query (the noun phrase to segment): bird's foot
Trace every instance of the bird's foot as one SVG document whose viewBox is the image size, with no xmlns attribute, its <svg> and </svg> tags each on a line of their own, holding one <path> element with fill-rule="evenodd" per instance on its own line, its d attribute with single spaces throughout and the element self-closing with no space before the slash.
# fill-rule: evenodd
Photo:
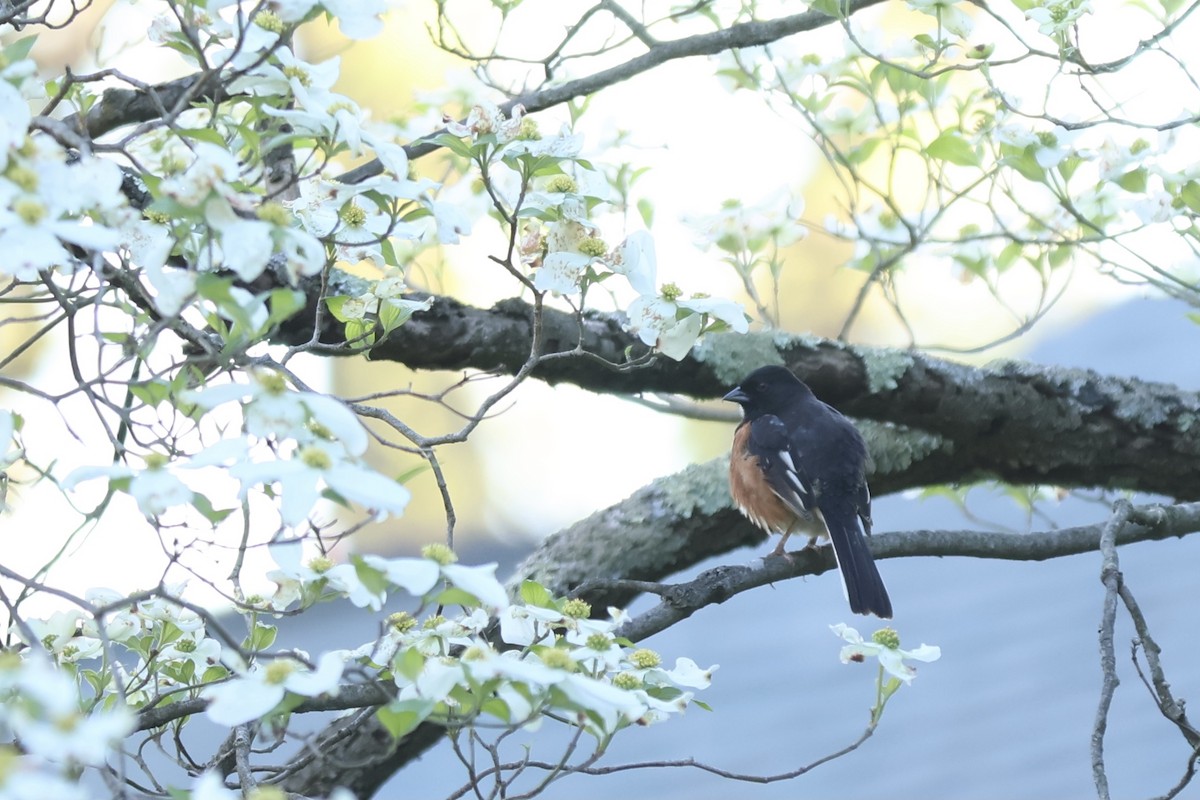
<svg viewBox="0 0 1200 800">
<path fill-rule="evenodd" d="M 782 557 L 789 563 L 794 563 L 794 554 L 785 551 L 784 546 L 785 543 L 781 541 L 779 545 L 768 555 L 768 558 L 773 557 Z"/>
</svg>

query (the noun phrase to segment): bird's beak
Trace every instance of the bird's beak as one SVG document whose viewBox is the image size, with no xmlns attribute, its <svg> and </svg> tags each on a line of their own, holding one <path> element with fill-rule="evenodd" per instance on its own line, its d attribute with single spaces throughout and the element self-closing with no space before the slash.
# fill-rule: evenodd
<svg viewBox="0 0 1200 800">
<path fill-rule="evenodd" d="M 735 387 L 722 398 L 724 401 L 733 402 L 741 404 L 747 402 L 749 398 L 740 386 Z"/>
</svg>

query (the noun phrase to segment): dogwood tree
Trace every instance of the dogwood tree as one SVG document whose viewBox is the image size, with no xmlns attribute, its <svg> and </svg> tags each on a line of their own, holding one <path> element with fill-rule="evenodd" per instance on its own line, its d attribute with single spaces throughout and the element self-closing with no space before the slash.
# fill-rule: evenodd
<svg viewBox="0 0 1200 800">
<path fill-rule="evenodd" d="M 638 646 L 641 640 L 743 590 L 830 567 L 824 550 L 706 574 L 683 586 L 657 583 L 678 570 L 758 537 L 730 505 L 720 460 L 663 480 L 551 538 L 504 584 L 493 565 L 462 565 L 453 551 L 455 494 L 438 458 L 481 427 L 506 424 L 495 412 L 526 381 L 568 382 L 599 392 L 636 395 L 665 413 L 713 414 L 680 397 L 717 398 L 753 365 L 784 363 L 863 423 L 875 460 L 875 494 L 975 480 L 1155 492 L 1179 502 L 1147 508 L 1120 503 L 1093 527 L 1002 538 L 961 531 L 877 536 L 879 557 L 981 553 L 1022 560 L 1102 549 L 1108 591 L 1101 642 L 1110 654 L 1118 598 L 1149 633 L 1118 568 L 1116 544 L 1200 530 L 1196 394 L 1174 387 L 1015 364 L 984 370 L 937 358 L 910 307 L 909 281 L 940 264 L 1012 314 L 1011 330 L 961 343 L 960 351 L 979 351 L 1030 330 L 1085 272 L 1143 285 L 1196 304 L 1200 181 L 1195 163 L 1194 4 L 1170 0 L 1097 8 L 1085 0 L 1012 0 L 987 6 L 949 0 L 651 3 L 452 0 L 391 6 L 382 0 L 121 0 L 104 10 L 83 2 L 19 0 L 0 4 L 0 294 L 9 350 L 0 354 L 0 513 L 11 536 L 49 540 L 52 556 L 32 567 L 0 564 L 0 598 L 8 618 L 0 664 L 0 795 L 7 797 L 364 797 L 440 739 L 462 754 L 463 774 L 446 778 L 445 796 L 533 796 L 560 777 L 592 770 L 615 735 L 678 716 L 712 680 L 715 667 Z M 698 92 L 754 92 L 824 158 L 834 199 L 826 220 L 804 217 L 800 201 L 762 208 L 720 166 L 721 147 L 784 146 L 756 139 L 714 143 L 709 171 L 739 199 L 697 213 L 700 245 L 735 277 L 736 296 L 721 295 L 728 282 L 662 280 L 659 265 L 686 257 L 656 243 L 655 199 L 637 192 L 642 166 L 618 148 L 620 136 L 590 122 L 587 99 L 681 59 L 707 58 L 713 80 Z M 379 121 L 339 84 L 339 57 L 313 59 L 302 46 L 307 29 L 329 19 L 353 43 L 421 16 L 437 46 L 473 67 L 472 83 L 414 99 L 404 119 Z M 791 245 L 812 231 L 852 244 L 844 268 L 859 277 L 837 340 L 786 333 Z M 368 457 L 378 448 L 400 449 L 428 463 L 446 513 L 446 540 L 403 559 L 354 548 L 356 532 L 404 512 L 412 496 L 403 476 L 380 473 Z M 149 534 L 162 556 L 134 594 L 56 580 L 80 537 L 109 537 L 115 549 L 130 529 Z M 331 358 L 386 360 L 447 375 L 437 395 L 389 386 L 357 399 L 318 389 L 296 365 Z M 275 621 L 339 599 L 378 620 L 379 636 L 315 654 L 277 646 Z M 858 745 L 872 734 L 889 699 L 937 649 L 837 626 L 844 661 L 879 658 L 876 707 Z M 498 275 L 511 298 L 482 309 L 421 284 L 422 267 L 472 238 L 491 250 L 485 263 L 456 266 Z M 104 15 L 125 27 L 118 49 L 99 42 L 61 74 L 47 74 L 31 56 L 38 36 Z M 909 333 L 905 350 L 877 350 L 851 344 L 868 302 L 882 302 Z M 456 411 L 458 424 L 432 432 L 379 402 L 400 396 Z M 1157 701 L 1191 747 L 1199 741 L 1147 648 Z M 1112 687 L 1106 682 L 1092 754 L 1098 793 L 1107 797 L 1102 734 Z M 548 724 L 569 730 L 569 746 L 548 755 L 522 749 Z M 190 752 L 183 731 L 215 723 L 226 737 L 214 752 Z M 32 372 L 21 365 L 47 339 L 61 346 L 62 359 Z M 456 392 L 485 374 L 500 379 L 465 411 Z M 634 618 L 621 609 L 645 591 L 663 603 Z M 315 735 L 297 723 L 324 712 L 341 712 Z M 35 529 L 46 496 L 67 511 Z M 384 614 L 385 601 L 411 596 L 411 611 Z"/>
</svg>

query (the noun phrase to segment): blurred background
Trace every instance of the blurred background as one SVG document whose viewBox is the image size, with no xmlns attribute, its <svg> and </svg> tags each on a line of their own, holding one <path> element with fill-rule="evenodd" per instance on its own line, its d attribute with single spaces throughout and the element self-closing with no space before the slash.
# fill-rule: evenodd
<svg viewBox="0 0 1200 800">
<path fill-rule="evenodd" d="M 602 777 L 575 776 L 549 790 L 548 797 L 605 798 L 628 792 L 661 798 L 750 797 L 1079 797 L 1092 795 L 1088 745 L 1100 684 L 1096 636 L 1102 596 L 1099 555 L 1089 554 L 1038 564 L 956 559 L 893 560 L 882 563 L 904 645 L 941 645 L 944 655 L 892 700 L 879 731 L 860 751 L 794 781 L 765 785 L 731 783 L 690 769 L 635 770 Z M 738 296 L 742 283 L 712 242 L 730 216 L 732 198 L 753 225 L 792 225 L 779 285 L 780 328 L 830 337 L 841 331 L 865 276 L 840 269 L 854 247 L 825 233 L 825 217 L 837 214 L 831 175 L 808 139 L 752 93 L 731 94 L 716 83 L 710 61 L 676 62 L 598 94 L 580 123 L 587 158 L 645 166 L 635 196 L 652 200 L 660 283 L 675 281 L 686 291 Z M 847 745 L 862 732 L 873 697 L 873 670 L 839 663 L 830 624 L 845 621 L 870 636 L 871 623 L 849 618 L 835 577 L 827 575 L 756 591 L 709 609 L 647 643 L 671 662 L 679 654 L 722 667 L 703 698 L 714 711 L 691 710 L 682 720 L 621 736 L 602 764 L 691 757 L 727 770 L 765 775 L 788 771 Z M 546 535 L 623 498 L 652 479 L 726 452 L 733 424 L 670 418 L 624 399 L 530 381 L 465 443 L 440 452 L 458 516 L 457 545 L 464 562 L 500 561 L 502 576 Z M 1069 291 L 1031 332 L 983 352 L 954 356 L 972 364 L 1014 357 L 1200 388 L 1197 330 L 1183 304 L 1151 299 L 1108 278 L 1082 271 L 1067 276 Z M 319 21 L 306 28 L 300 52 L 310 61 L 341 58 L 341 91 L 417 135 L 439 128 L 442 114 L 461 115 L 478 93 L 464 64 L 428 44 L 428 4 L 409 2 L 389 16 L 385 35 L 353 47 Z M 1190 538 L 1131 546 L 1120 552 L 1127 580 L 1149 617 L 1177 698 L 1197 695 L 1195 616 L 1200 540 Z M 1189 752 L 1157 712 L 1128 663 L 1128 630 L 1118 634 L 1120 686 L 1110 720 L 1107 754 L 1114 796 L 1164 793 L 1182 773 Z M 970 350 L 1011 332 L 1015 321 L 988 290 L 947 263 L 906 271 L 896 278 L 918 343 Z M 973 489 L 966 510 L 948 500 L 898 496 L 877 499 L 877 531 L 979 526 L 1019 531 L 1102 521 L 1109 501 L 1091 493 L 1042 502 L 1034 518 L 1000 491 Z M 79 55 L 99 46 L 131 74 L 166 79 L 172 66 L 149 64 L 127 42 L 145 32 L 147 4 L 96 4 L 82 24 L 42 37 L 34 52 L 47 71 L 89 68 Z M 409 284 L 485 306 L 514 293 L 511 282 L 486 258 L 499 247 L 501 231 L 480 213 L 472 237 L 414 263 Z M 76 544 L 54 573 L 55 584 L 76 593 L 97 580 L 128 592 L 154 581 L 156 550 L 130 529 L 117 548 L 100 532 Z M 307 360 L 297 370 L 314 386 L 346 397 L 401 387 L 437 391 L 458 378 L 356 359 Z M 412 479 L 413 502 L 404 517 L 364 529 L 353 541 L 357 551 L 407 555 L 445 535 L 444 511 L 432 475 L 426 471 Z M 327 605 L 286 630 L 277 644 L 318 650 L 356 645 L 377 635 L 378 620 Z M 441 746 L 399 775 L 381 796 L 435 798 L 457 788 L 453 753 Z M 909 346 L 909 329 L 876 297 L 869 297 L 849 337 L 857 343 Z M 394 403 L 394 411 L 424 434 L 454 429 L 461 422 L 443 409 L 412 401 Z M 9 523 L 11 531 L 46 530 L 59 514 L 32 489 Z M 32 535 L 5 547 L 16 568 L 43 562 L 59 544 Z M 54 372 L 59 340 L 33 347 L 17 366 L 25 379 Z M 646 222 L 631 210 L 605 221 L 605 239 L 615 243 Z M 1003 289 L 1014 305 L 1037 289 L 1016 273 Z M 541 22 L 548 37 L 580 4 L 564 3 Z M 536 116 L 542 132 L 555 132 L 569 116 L 562 108 Z M 485 380 L 454 395 L 466 411 L 489 390 Z M 441 180 L 446 166 L 433 156 L 415 163 L 417 172 Z M 376 463 L 397 475 L 422 463 L 402 455 Z M 0 326 L 0 347 L 14 347 L 24 329 Z M 60 456 L 66 465 L 87 455 L 65 438 Z M 730 553 L 718 563 L 745 563 L 767 552 Z M 554 756 L 553 736 L 539 740 L 533 755 Z M 903 13 L 884 10 L 879 23 L 905 25 Z M 449 186 L 446 193 L 461 201 L 470 187 Z M 0 401 L 20 409 L 22 398 L 0 393 Z M 680 580 L 719 562 L 698 565 Z M 538 26 L 525 27 L 535 46 Z"/>
</svg>

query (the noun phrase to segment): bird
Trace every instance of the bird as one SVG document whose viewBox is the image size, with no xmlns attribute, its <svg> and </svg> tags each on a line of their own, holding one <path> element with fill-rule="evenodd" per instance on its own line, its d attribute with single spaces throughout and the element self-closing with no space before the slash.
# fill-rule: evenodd
<svg viewBox="0 0 1200 800">
<path fill-rule="evenodd" d="M 851 612 L 890 619 L 894 610 L 868 544 L 871 527 L 870 496 L 865 476 L 868 457 L 865 442 L 855 426 L 837 410 L 817 398 L 808 386 L 783 366 L 766 366 L 755 370 L 722 398 L 740 405 L 744 415 L 734 434 L 730 465 L 730 492 L 739 509 L 752 522 L 769 534 L 781 534 L 780 542 L 771 555 L 785 555 L 784 546 L 792 533 L 802 532 L 810 536 L 809 547 L 826 537 L 831 541 Z"/>
</svg>

